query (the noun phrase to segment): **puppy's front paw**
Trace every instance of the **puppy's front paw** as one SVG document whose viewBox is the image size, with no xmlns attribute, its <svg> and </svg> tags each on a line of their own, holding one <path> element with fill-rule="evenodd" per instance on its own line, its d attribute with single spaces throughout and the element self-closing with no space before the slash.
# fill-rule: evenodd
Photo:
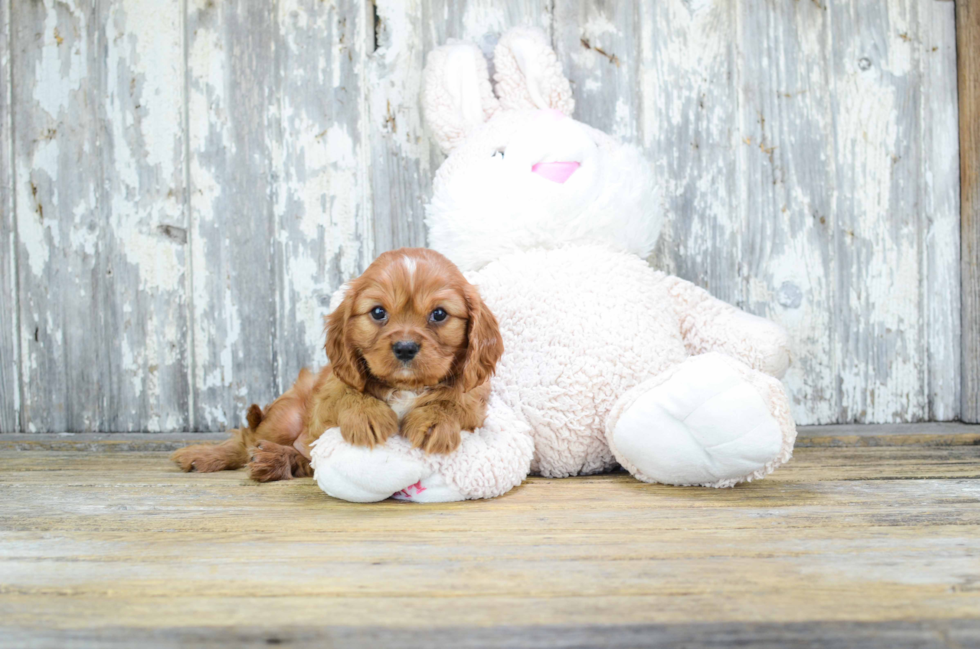
<svg viewBox="0 0 980 649">
<path fill-rule="evenodd" d="M 353 445 L 372 447 L 383 443 L 398 431 L 398 418 L 396 414 L 388 405 L 381 401 L 373 399 L 361 401 L 357 406 L 343 410 L 338 413 L 338 422 L 343 439 Z"/>
<path fill-rule="evenodd" d="M 402 433 L 412 444 L 416 448 L 422 448 L 426 453 L 447 454 L 456 450 L 461 442 L 461 426 L 458 420 L 443 408 L 434 405 L 417 408 L 408 413 L 403 422 Z"/>
</svg>

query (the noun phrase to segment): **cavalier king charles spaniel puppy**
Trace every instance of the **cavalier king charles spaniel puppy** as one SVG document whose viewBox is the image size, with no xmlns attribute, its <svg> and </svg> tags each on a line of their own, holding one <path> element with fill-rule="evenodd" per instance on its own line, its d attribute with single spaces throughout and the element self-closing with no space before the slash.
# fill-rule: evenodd
<svg viewBox="0 0 980 649">
<path fill-rule="evenodd" d="M 489 380 L 502 353 L 503 344 L 495 318 L 478 293 L 449 260 L 433 250 L 414 248 L 387 252 L 378 257 L 361 276 L 351 282 L 340 306 L 327 318 L 326 352 L 330 363 L 316 375 L 304 369 L 293 386 L 264 410 L 253 403 L 247 415 L 248 427 L 232 431 L 232 437 L 222 444 L 189 446 L 176 452 L 171 458 L 185 471 L 210 472 L 249 466 L 252 479 L 262 482 L 312 475 L 308 446 L 328 428 L 339 427 L 344 440 L 352 444 L 372 447 L 401 432 L 414 446 L 430 453 L 450 453 L 460 445 L 462 430 L 472 430 L 483 424 L 490 387 Z"/>
</svg>

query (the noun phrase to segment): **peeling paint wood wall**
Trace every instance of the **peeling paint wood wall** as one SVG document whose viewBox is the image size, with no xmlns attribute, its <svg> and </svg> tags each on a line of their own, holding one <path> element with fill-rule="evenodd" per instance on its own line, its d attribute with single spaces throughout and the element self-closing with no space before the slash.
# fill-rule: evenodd
<svg viewBox="0 0 980 649">
<path fill-rule="evenodd" d="M 13 183 L 11 159 L 12 125 L 10 103 L 11 77 L 9 4 L 0 2 L 0 97 L 0 268 L 0 431 L 19 431 L 19 361 L 17 343 L 16 263 L 13 199 Z"/>
<path fill-rule="evenodd" d="M 556 3 L 554 34 L 560 57 L 573 79 L 578 114 L 590 123 L 644 146 L 665 183 L 669 211 L 668 226 L 651 263 L 694 281 L 731 303 L 782 322 L 793 334 L 795 363 L 786 379 L 798 421 L 809 423 L 907 421 L 957 418 L 959 410 L 960 366 L 956 72 L 953 2 L 886 2 L 692 2 Z"/>
<path fill-rule="evenodd" d="M 14 199 L 16 210 L 21 404 L 20 425 L 22 430 L 179 430 L 189 426 L 185 295 L 186 251 L 177 233 L 185 231 L 183 93 L 183 19 L 171 0 L 111 4 L 12 2 L 11 32 Z"/>
<path fill-rule="evenodd" d="M 248 403 L 268 401 L 288 386 L 302 366 L 323 364 L 322 322 L 332 291 L 386 248 L 425 244 L 424 204 L 441 157 L 422 127 L 418 95 L 425 52 L 451 37 L 475 40 L 488 55 L 502 31 L 515 24 L 536 24 L 550 35 L 575 91 L 578 118 L 644 147 L 664 184 L 670 223 L 651 262 L 706 287 L 721 298 L 784 323 L 795 338 L 795 363 L 786 380 L 799 423 L 914 421 L 957 418 L 960 398 L 959 209 L 954 4 L 930 0 L 767 2 L 760 0 L 481 0 L 462 2 L 443 0 L 276 0 L 266 4 L 239 0 L 40 0 L 1 4 L 0 63 L 0 184 L 3 188 L 0 279 L 0 431 L 215 430 L 238 424 Z"/>
</svg>

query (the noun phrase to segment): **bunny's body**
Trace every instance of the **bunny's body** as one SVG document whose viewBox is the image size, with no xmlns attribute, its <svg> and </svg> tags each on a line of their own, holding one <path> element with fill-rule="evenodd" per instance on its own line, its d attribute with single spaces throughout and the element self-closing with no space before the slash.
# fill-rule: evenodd
<svg viewBox="0 0 980 649">
<path fill-rule="evenodd" d="M 471 44 L 451 43 L 430 53 L 426 70 L 423 103 L 432 135 L 450 155 L 438 171 L 427 216 L 431 244 L 467 273 L 500 323 L 505 350 L 497 369 L 485 427 L 465 436 L 461 447 L 449 456 L 423 455 L 398 437 L 373 450 L 347 446 L 336 431 L 326 432 L 312 453 L 318 482 L 328 494 L 354 501 L 380 500 L 392 496 L 413 501 L 439 501 L 500 496 L 532 473 L 554 477 L 604 472 L 620 464 L 642 481 L 722 487 L 764 476 L 790 457 L 796 434 L 785 394 L 778 380 L 789 364 L 788 342 L 780 327 L 717 300 L 688 282 L 654 271 L 645 262 L 659 235 L 662 215 L 648 164 L 638 152 L 571 118 L 571 89 L 542 33 L 517 27 L 502 37 L 495 52 L 496 94 L 491 88 L 483 55 Z"/>
</svg>

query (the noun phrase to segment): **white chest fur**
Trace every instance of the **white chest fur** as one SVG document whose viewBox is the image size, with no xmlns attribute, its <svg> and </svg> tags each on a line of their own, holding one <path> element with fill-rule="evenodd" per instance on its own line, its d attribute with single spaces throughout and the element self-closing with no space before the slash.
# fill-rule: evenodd
<svg viewBox="0 0 980 649">
<path fill-rule="evenodd" d="M 404 417 L 414 406 L 415 401 L 423 392 L 419 392 L 408 390 L 393 390 L 386 399 L 386 402 L 397 415 L 400 423 Z"/>
</svg>

